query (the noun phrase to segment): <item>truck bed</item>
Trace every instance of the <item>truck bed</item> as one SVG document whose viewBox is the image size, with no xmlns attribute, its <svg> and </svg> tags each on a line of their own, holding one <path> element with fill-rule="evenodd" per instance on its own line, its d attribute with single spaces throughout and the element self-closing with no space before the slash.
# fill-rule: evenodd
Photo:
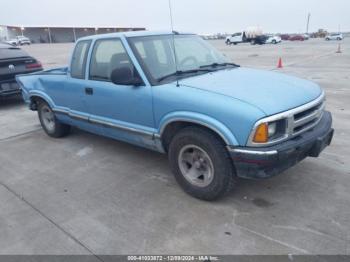
<svg viewBox="0 0 350 262">
<path fill-rule="evenodd" d="M 68 67 L 58 67 L 60 68 L 55 68 L 41 71 L 33 73 L 34 74 L 29 74 L 32 75 L 60 75 L 64 74 L 63 75 L 67 74 L 68 70 Z M 24 75 L 19 75 L 20 77 Z"/>
<path fill-rule="evenodd" d="M 19 84 L 22 90 L 22 95 L 25 102 L 29 103 L 29 99 L 30 95 L 35 93 L 36 95 L 44 97 L 48 94 L 50 94 L 56 90 L 62 89 L 68 72 L 68 67 L 63 67 L 59 68 L 55 68 L 24 75 L 17 75 L 16 78 L 17 83 Z"/>
</svg>

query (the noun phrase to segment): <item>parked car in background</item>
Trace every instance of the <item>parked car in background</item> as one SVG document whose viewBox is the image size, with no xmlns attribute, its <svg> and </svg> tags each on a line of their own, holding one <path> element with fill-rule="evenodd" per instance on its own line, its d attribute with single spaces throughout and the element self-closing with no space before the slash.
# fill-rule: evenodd
<svg viewBox="0 0 350 262">
<path fill-rule="evenodd" d="M 268 37 L 265 42 L 267 44 L 276 44 L 281 42 L 282 40 L 280 36 L 276 35 L 269 35 L 266 37 Z"/>
<path fill-rule="evenodd" d="M 17 36 L 18 44 L 21 45 L 29 45 L 31 44 L 31 40 L 27 37 L 23 36 Z"/>
<path fill-rule="evenodd" d="M 56 138 L 67 135 L 72 125 L 88 131 L 168 154 L 171 169 L 179 185 L 188 193 L 195 197 L 206 200 L 214 200 L 229 192 L 236 186 L 237 178 L 267 178 L 278 174 L 309 156 L 316 157 L 331 143 L 333 134 L 331 114 L 325 110 L 325 92 L 316 84 L 308 81 L 274 72 L 243 68 L 231 62 L 206 41 L 193 34 L 143 31 L 98 35 L 81 38 L 77 41 L 69 66 L 16 77 L 23 90 L 23 97 L 31 110 L 36 110 L 43 129 L 50 136 Z M 174 59 L 174 46 L 178 59 Z"/>
<path fill-rule="evenodd" d="M 343 34 L 339 33 L 332 33 L 334 34 L 330 34 L 325 37 L 325 40 L 329 41 L 332 40 L 339 40 L 337 41 L 343 40 Z"/>
<path fill-rule="evenodd" d="M 20 88 L 15 79 L 16 74 L 24 74 L 36 72 L 42 70 L 42 64 L 34 58 L 30 56 L 24 51 L 19 48 L 9 44 L 5 43 L 0 43 L 0 97 L 8 96 L 18 94 L 21 92 Z"/>
<path fill-rule="evenodd" d="M 309 40 L 310 38 L 309 34 L 303 34 L 304 40 Z"/>
<path fill-rule="evenodd" d="M 285 40 L 289 40 L 290 36 L 291 35 L 286 34 L 282 34 L 280 35 L 281 39 L 285 41 Z"/>
<path fill-rule="evenodd" d="M 302 35 L 292 35 L 294 36 L 290 36 L 288 40 L 293 41 L 304 41 L 305 39 L 306 38 Z"/>
<path fill-rule="evenodd" d="M 28 37 L 22 36 L 18 36 L 15 38 L 11 39 L 7 41 L 6 42 L 10 44 L 15 46 L 22 45 L 30 45 L 31 43 L 30 39 Z"/>
<path fill-rule="evenodd" d="M 19 45 L 18 44 L 18 42 L 16 38 L 15 38 L 13 39 L 12 39 L 5 41 L 5 43 L 15 46 Z"/>
</svg>

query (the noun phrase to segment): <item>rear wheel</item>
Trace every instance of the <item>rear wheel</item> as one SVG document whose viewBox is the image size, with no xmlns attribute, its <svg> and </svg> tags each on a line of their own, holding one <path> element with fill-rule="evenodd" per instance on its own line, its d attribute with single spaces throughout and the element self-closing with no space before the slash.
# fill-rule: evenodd
<svg viewBox="0 0 350 262">
<path fill-rule="evenodd" d="M 224 144 L 218 137 L 211 132 L 197 127 L 189 127 L 180 131 L 171 141 L 168 155 L 171 168 L 177 181 L 184 191 L 197 198 L 210 201 L 217 199 L 223 196 L 227 193 L 231 191 L 235 184 L 235 174 L 232 162 Z"/>
<path fill-rule="evenodd" d="M 70 130 L 70 126 L 59 122 L 56 117 L 50 106 L 45 102 L 40 102 L 38 108 L 38 114 L 40 122 L 46 134 L 52 137 L 57 138 L 65 136 L 69 134 Z"/>
<path fill-rule="evenodd" d="M 276 40 L 272 40 L 272 44 L 277 44 L 277 41 Z"/>
</svg>

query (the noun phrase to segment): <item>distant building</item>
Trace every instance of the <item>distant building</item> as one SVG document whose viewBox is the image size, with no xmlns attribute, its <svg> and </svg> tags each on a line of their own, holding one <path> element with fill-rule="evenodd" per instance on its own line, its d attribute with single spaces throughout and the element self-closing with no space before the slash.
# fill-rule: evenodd
<svg viewBox="0 0 350 262">
<path fill-rule="evenodd" d="M 56 26 L 16 26 L 0 25 L 0 41 L 4 41 L 9 40 L 17 36 L 22 35 L 27 37 L 34 43 L 56 43 L 75 42 L 78 38 L 90 35 L 129 31 L 136 31 L 145 30 L 145 28 L 136 28 L 112 27 L 114 26 L 106 27 L 78 27 Z"/>
</svg>

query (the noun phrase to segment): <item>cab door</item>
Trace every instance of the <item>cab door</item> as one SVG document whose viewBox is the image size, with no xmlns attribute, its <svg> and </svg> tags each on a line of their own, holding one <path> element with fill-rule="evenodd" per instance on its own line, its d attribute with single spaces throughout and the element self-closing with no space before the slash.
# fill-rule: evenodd
<svg viewBox="0 0 350 262">
<path fill-rule="evenodd" d="M 151 86 L 147 85 L 137 86 L 117 85 L 111 82 L 111 74 L 113 70 L 123 67 L 129 67 L 135 75 L 138 73 L 123 44 L 122 40 L 118 38 L 109 38 L 96 40 L 93 47 L 90 59 L 88 78 L 85 87 L 89 89 L 89 94 L 86 94 L 87 105 L 90 116 L 90 121 L 101 126 L 105 135 L 129 142 L 146 146 L 153 145 L 154 121 L 153 114 L 152 93 Z"/>
<path fill-rule="evenodd" d="M 242 42 L 242 33 L 236 33 L 234 34 L 233 34 L 231 38 L 231 42 L 237 43 Z"/>
<path fill-rule="evenodd" d="M 88 119 L 88 109 L 86 103 L 85 88 L 86 82 L 85 84 L 87 58 L 91 43 L 91 40 L 87 40 L 85 41 L 80 41 L 77 43 L 71 59 L 71 64 L 70 68 L 64 88 L 64 97 L 60 106 L 62 106 L 67 109 L 69 114 L 74 118 L 78 120 L 80 118 L 84 119 Z"/>
</svg>

